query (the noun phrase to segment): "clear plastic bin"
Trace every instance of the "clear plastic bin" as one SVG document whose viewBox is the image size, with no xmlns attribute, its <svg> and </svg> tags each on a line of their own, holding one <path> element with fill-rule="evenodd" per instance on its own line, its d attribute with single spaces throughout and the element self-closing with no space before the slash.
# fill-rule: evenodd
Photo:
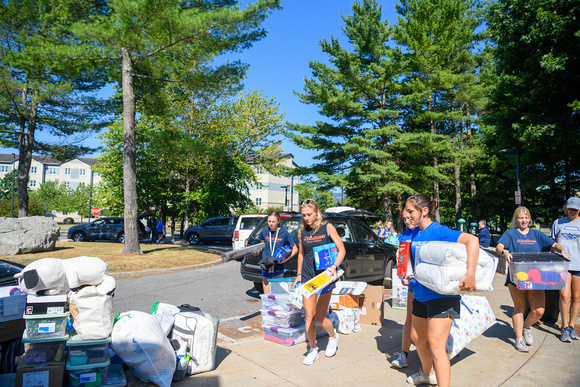
<svg viewBox="0 0 580 387">
<path fill-rule="evenodd" d="M 55 337 L 44 339 L 33 339 L 29 338 L 26 331 L 22 335 L 22 340 L 24 348 L 24 353 L 21 360 L 26 364 L 32 365 L 49 363 L 52 362 L 61 362 L 66 360 L 66 342 L 69 337 L 68 334 L 61 337 Z"/>
<path fill-rule="evenodd" d="M 291 292 L 295 277 L 288 277 L 286 278 L 278 278 L 268 279 L 269 288 L 270 290 L 270 294 L 281 294 L 279 295 L 288 294 Z"/>
<path fill-rule="evenodd" d="M 61 337 L 67 334 L 66 327 L 67 329 L 67 320 L 70 313 L 66 311 L 66 313 L 54 315 L 24 315 L 26 327 L 26 332 L 29 338 L 34 339 L 44 339 L 57 337 Z"/>
<path fill-rule="evenodd" d="M 261 309 L 262 321 L 263 324 L 271 325 L 285 328 L 289 328 L 296 327 L 304 323 L 304 312 L 300 310 L 282 311 L 272 311 L 274 310 Z"/>
<path fill-rule="evenodd" d="M 110 363 L 110 361 L 102 363 L 90 365 L 90 368 L 85 365 L 71 365 L 67 360 L 66 369 L 68 374 L 70 387 L 89 387 L 106 386 L 108 381 L 108 370 Z"/>
<path fill-rule="evenodd" d="M 551 253 L 513 253 L 513 262 L 509 263 L 510 279 L 516 285 L 518 289 L 527 290 L 559 290 L 565 287 L 567 274 L 569 265 L 568 261 L 559 255 Z"/>
<path fill-rule="evenodd" d="M 306 336 L 305 325 L 303 324 L 297 327 L 289 328 L 284 328 L 263 324 L 264 334 L 264 339 L 285 345 L 292 346 L 306 341 Z"/>
<path fill-rule="evenodd" d="M 14 295 L 0 298 L 0 322 L 10 321 L 14 320 L 21 319 L 24 313 L 26 304 L 26 294 L 19 295 Z"/>
<path fill-rule="evenodd" d="M 278 311 L 282 310 L 287 311 L 293 310 L 286 303 L 288 299 L 289 295 L 287 294 L 262 294 L 260 295 L 262 302 L 262 309 L 274 310 Z"/>
<path fill-rule="evenodd" d="M 110 341 L 110 337 L 105 339 L 95 340 L 82 340 L 78 334 L 73 334 L 66 343 L 69 355 L 68 360 L 70 365 L 89 365 L 97 363 L 102 363 L 110 360 L 108 345 Z"/>
</svg>

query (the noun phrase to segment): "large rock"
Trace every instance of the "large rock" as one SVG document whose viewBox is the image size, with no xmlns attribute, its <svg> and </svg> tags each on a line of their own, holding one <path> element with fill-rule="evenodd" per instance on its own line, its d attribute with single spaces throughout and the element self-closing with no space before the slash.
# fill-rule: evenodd
<svg viewBox="0 0 580 387">
<path fill-rule="evenodd" d="M 48 217 L 34 216 L 36 217 L 16 218 L 0 218 L 0 255 L 13 255 L 53 250 L 60 234 L 60 228 L 56 222 Z"/>
</svg>

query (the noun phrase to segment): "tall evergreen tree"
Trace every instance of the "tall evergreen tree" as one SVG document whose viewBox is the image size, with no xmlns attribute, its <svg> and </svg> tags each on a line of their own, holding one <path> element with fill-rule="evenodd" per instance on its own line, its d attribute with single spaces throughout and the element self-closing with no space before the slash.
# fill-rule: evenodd
<svg viewBox="0 0 580 387">
<path fill-rule="evenodd" d="M 478 10 L 481 2 L 474 0 L 402 0 L 397 6 L 397 11 L 400 16 L 394 34 L 397 43 L 402 46 L 408 65 L 408 72 L 404 80 L 403 99 L 410 109 L 406 119 L 405 130 L 414 133 L 423 132 L 424 140 L 423 145 L 424 155 L 429 157 L 430 168 L 424 168 L 425 175 L 432 179 L 432 190 L 434 199 L 441 202 L 450 196 L 455 204 L 455 218 L 460 217 L 462 205 L 462 167 L 466 162 L 470 170 L 469 186 L 473 197 L 477 192 L 474 173 L 475 156 L 479 153 L 476 148 L 473 123 L 480 111 L 485 91 L 478 77 L 481 62 L 478 44 L 482 42 L 483 36 L 478 30 L 482 22 L 482 15 Z M 440 191 L 446 187 L 454 187 L 454 195 L 442 195 Z M 436 220 L 440 222 L 440 214 L 437 210 Z"/>
<path fill-rule="evenodd" d="M 342 47 L 337 38 L 322 40 L 320 44 L 322 51 L 329 55 L 330 65 L 315 61 L 309 62 L 314 76 L 310 79 L 306 79 L 303 93 L 298 93 L 301 102 L 319 106 L 320 114 L 328 118 L 328 122 L 317 122 L 314 126 L 295 124 L 290 124 L 291 138 L 300 147 L 322 151 L 317 158 L 321 161 L 310 168 L 298 169 L 301 174 L 315 174 L 321 188 L 345 187 L 354 205 L 384 212 L 386 220 L 392 218 L 393 199 L 412 192 L 408 184 L 410 177 L 401 167 L 395 155 L 401 144 L 394 141 L 402 129 L 398 126 L 400 106 L 397 99 L 400 92 L 399 78 L 404 70 L 400 52 L 391 46 L 391 28 L 386 20 L 382 20 L 381 9 L 376 0 L 364 0 L 354 3 L 352 16 L 343 16 L 344 24 L 343 31 L 351 46 L 350 50 Z"/>
<path fill-rule="evenodd" d="M 492 4 L 488 17 L 488 22 L 499 79 L 490 97 L 488 128 L 487 134 L 491 149 L 496 152 L 502 149 L 517 148 L 520 157 L 523 204 L 535 203 L 534 213 L 549 222 L 560 215 L 560 207 L 566 198 L 580 191 L 580 113 L 580 78 L 577 73 L 580 66 L 580 46 L 577 41 L 579 36 L 580 2 L 571 0 L 556 1 L 540 0 L 532 2 L 521 0 L 498 0 Z M 515 153 L 509 153 L 509 164 L 505 163 L 499 166 L 502 175 L 515 181 Z"/>
<path fill-rule="evenodd" d="M 66 24 L 85 17 L 86 3 L 79 2 L 70 8 L 66 18 L 59 18 L 53 11 L 53 1 L 33 0 L 10 0 L 0 2 L 0 146 L 19 148 L 18 187 L 18 216 L 28 216 L 28 179 L 33 153 L 49 154 L 62 161 L 69 160 L 92 149 L 76 144 L 89 133 L 98 131 L 107 124 L 109 115 L 107 104 L 93 94 L 103 86 L 106 79 L 103 73 L 80 61 L 70 67 L 60 60 L 59 53 L 68 51 L 72 40 Z M 39 131 L 57 137 L 59 142 L 54 144 L 37 140 Z"/>
<path fill-rule="evenodd" d="M 248 48 L 255 41 L 264 37 L 266 33 L 260 26 L 271 10 L 279 8 L 280 0 L 259 0 L 243 9 L 239 8 L 235 0 L 160 1 L 148 0 L 112 0 L 95 2 L 95 9 L 90 18 L 73 25 L 72 29 L 84 48 L 83 57 L 103 60 L 110 65 L 112 79 L 123 91 L 123 130 L 124 146 L 123 168 L 125 235 L 125 246 L 122 254 L 140 253 L 137 224 L 138 208 L 137 201 L 135 123 L 137 100 L 142 113 L 161 114 L 168 104 L 163 90 L 171 87 L 172 83 L 186 83 L 192 85 L 199 80 L 199 69 L 221 53 Z M 57 0 L 66 7 L 76 1 L 70 0 Z M 225 67 L 240 67 L 239 63 L 225 64 Z"/>
</svg>

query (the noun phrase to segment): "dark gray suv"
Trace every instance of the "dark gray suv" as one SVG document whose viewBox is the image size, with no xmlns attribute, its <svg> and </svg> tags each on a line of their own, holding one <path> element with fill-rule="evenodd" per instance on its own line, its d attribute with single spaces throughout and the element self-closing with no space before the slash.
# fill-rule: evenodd
<svg viewBox="0 0 580 387">
<path fill-rule="evenodd" d="M 323 213 L 324 218 L 333 224 L 344 243 L 346 255 L 341 267 L 345 273 L 342 279 L 347 280 L 370 282 L 380 280 L 387 289 L 392 287 L 391 275 L 392 269 L 396 267 L 396 257 L 397 247 L 384 243 L 361 217 L 340 213 Z M 255 288 L 261 293 L 263 292 L 261 270 L 259 265 L 262 255 L 261 249 L 258 254 L 249 254 L 242 258 L 240 269 L 243 278 L 254 283 Z M 281 227 L 285 228 L 297 243 L 297 231 L 301 221 L 301 214 L 281 215 Z M 258 237 L 263 229 L 267 227 L 267 219 L 263 219 L 254 230 L 247 240 L 247 246 L 259 243 Z M 297 267 L 297 255 L 285 263 L 285 270 L 284 277 L 295 277 Z"/>
<path fill-rule="evenodd" d="M 70 227 L 67 233 L 67 238 L 77 242 L 100 240 L 116 240 L 121 243 L 124 243 L 124 217 L 103 217 L 86 224 L 78 225 Z M 137 222 L 139 229 L 138 231 L 139 239 L 145 239 L 148 234 L 145 227 L 140 220 L 145 216 L 141 215 L 140 215 Z"/>
<path fill-rule="evenodd" d="M 237 216 L 225 216 L 221 217 L 217 217 L 211 218 L 198 225 L 187 228 L 184 237 L 190 244 L 197 245 L 201 242 L 207 243 L 216 242 L 226 242 L 231 243 L 234 231 L 238 218 Z"/>
</svg>

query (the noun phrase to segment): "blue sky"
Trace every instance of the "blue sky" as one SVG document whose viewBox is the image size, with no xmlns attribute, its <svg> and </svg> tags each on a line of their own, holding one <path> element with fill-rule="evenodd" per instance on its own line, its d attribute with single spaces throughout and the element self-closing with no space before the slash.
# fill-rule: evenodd
<svg viewBox="0 0 580 387">
<path fill-rule="evenodd" d="M 311 60 L 327 62 L 328 58 L 321 50 L 318 43 L 322 39 L 339 38 L 345 48 L 348 44 L 341 29 L 343 27 L 342 14 L 349 16 L 352 12 L 352 0 L 283 0 L 283 10 L 274 12 L 265 22 L 263 26 L 269 33 L 266 38 L 254 44 L 251 49 L 232 57 L 250 65 L 248 76 L 244 83 L 246 89 L 261 90 L 264 96 L 273 97 L 280 103 L 280 111 L 288 122 L 303 124 L 313 124 L 324 117 L 318 115 L 316 106 L 301 104 L 293 91 L 303 91 L 303 78 L 312 76 L 307 63 Z M 314 153 L 304 150 L 285 140 L 282 146 L 284 151 L 294 154 L 296 163 L 301 166 L 312 165 Z M 383 8 L 383 19 L 387 19 L 391 25 L 396 22 L 395 1 L 379 1 Z M 101 145 L 99 140 L 94 136 L 84 141 L 85 145 L 95 147 Z M 4 149 L 2 153 L 18 152 L 12 149 Z M 40 138 L 46 140 L 46 136 L 40 133 Z"/>
</svg>

